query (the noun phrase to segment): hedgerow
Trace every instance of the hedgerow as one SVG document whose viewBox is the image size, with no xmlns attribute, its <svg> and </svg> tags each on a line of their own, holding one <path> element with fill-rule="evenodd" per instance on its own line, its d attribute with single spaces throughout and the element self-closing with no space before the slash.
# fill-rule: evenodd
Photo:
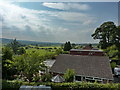
<svg viewBox="0 0 120 90">
<path fill-rule="evenodd" d="M 20 86 L 24 85 L 29 86 L 37 86 L 42 85 L 51 86 L 52 90 L 57 90 L 55 89 L 59 90 L 63 89 L 64 90 L 73 90 L 84 89 L 82 88 L 87 89 L 92 89 L 103 90 L 101 89 L 110 90 L 120 90 L 120 83 L 106 83 L 108 84 L 97 83 L 83 82 L 74 82 L 68 83 L 70 82 L 65 83 L 64 81 L 64 83 L 60 83 L 46 82 L 27 82 L 17 81 L 13 81 L 3 80 L 2 83 L 2 88 L 4 89 L 8 88 L 11 89 L 15 88 L 13 89 L 19 90 Z"/>
</svg>

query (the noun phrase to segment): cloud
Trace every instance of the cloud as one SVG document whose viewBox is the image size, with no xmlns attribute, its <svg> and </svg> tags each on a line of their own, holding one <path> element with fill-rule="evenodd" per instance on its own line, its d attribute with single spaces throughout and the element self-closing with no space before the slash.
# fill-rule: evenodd
<svg viewBox="0 0 120 90">
<path fill-rule="evenodd" d="M 88 37 L 86 34 L 89 33 L 87 30 L 87 29 L 78 30 L 74 31 L 76 28 L 76 27 L 74 29 L 68 28 L 71 26 L 75 26 L 74 24 L 77 24 L 77 27 L 81 27 L 83 25 L 93 24 L 95 20 L 94 19 L 93 17 L 87 14 L 79 12 L 75 12 L 59 11 L 54 11 L 40 10 L 36 10 L 24 8 L 16 5 L 12 3 L 0 3 L 0 16 L 2 16 L 2 22 L 3 32 L 2 30 L 3 37 L 10 38 L 16 38 L 24 40 L 33 40 L 38 41 L 63 42 L 70 40 L 70 41 L 77 42 L 81 40 L 83 40 L 82 37 L 86 37 L 84 38 L 85 42 L 87 37 Z M 68 26 L 61 24 L 64 23 L 68 24 Z M 85 32 L 87 33 L 85 34 Z"/>
<path fill-rule="evenodd" d="M 42 18 L 44 17 L 40 14 L 44 14 L 44 11 L 42 11 L 32 10 L 20 7 L 15 5 L 11 3 L 0 3 L 1 8 L 0 9 L 0 17 L 1 15 L 3 19 L 2 23 L 3 21 L 3 26 L 7 26 L 6 25 L 10 27 L 16 26 L 16 27 L 20 29 L 18 30 L 26 30 L 26 25 L 28 25 L 33 29 L 31 30 L 39 31 L 38 28 L 38 26 L 48 27 L 44 24 L 45 21 L 49 21 L 45 18 Z M 45 13 L 47 13 L 46 11 Z"/>
<path fill-rule="evenodd" d="M 44 6 L 55 9 L 64 10 L 73 10 L 71 9 L 76 10 L 89 10 L 90 8 L 90 6 L 86 4 L 74 3 L 45 3 L 47 2 L 43 3 L 43 7 Z"/>
<path fill-rule="evenodd" d="M 58 14 L 57 12 L 55 16 L 68 22 L 73 22 L 76 23 L 74 22 L 79 23 L 82 25 L 87 25 L 95 23 L 96 21 L 95 17 L 87 14 L 82 13 L 78 12 L 80 13 L 76 12 L 58 12 Z"/>
</svg>

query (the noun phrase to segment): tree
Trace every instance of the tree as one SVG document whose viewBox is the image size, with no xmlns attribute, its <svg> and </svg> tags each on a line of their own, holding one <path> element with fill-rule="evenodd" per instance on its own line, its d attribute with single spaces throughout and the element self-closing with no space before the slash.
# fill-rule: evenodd
<svg viewBox="0 0 120 90">
<path fill-rule="evenodd" d="M 99 45 L 102 49 L 106 49 L 107 55 L 111 58 L 115 60 L 119 60 L 118 63 L 120 63 L 120 26 L 117 26 L 113 23 L 115 22 L 105 22 L 99 27 L 98 27 L 92 35 L 93 39 L 99 39 L 100 40 Z"/>
<path fill-rule="evenodd" d="M 58 55 L 63 53 L 62 49 L 61 48 L 57 48 L 59 49 L 56 49 L 55 53 Z"/>
<path fill-rule="evenodd" d="M 46 67 L 43 62 L 43 61 L 46 59 L 38 54 L 40 53 L 33 52 L 35 53 L 24 54 L 20 56 L 15 56 L 13 59 L 14 63 L 13 64 L 13 68 L 14 66 L 17 70 L 19 75 L 20 73 L 21 77 L 25 77 L 30 81 L 32 81 L 33 74 L 38 73 L 40 69 L 41 70 L 45 70 L 46 68 Z"/>
<path fill-rule="evenodd" d="M 41 80 L 44 82 L 50 82 L 52 77 L 53 76 L 49 73 L 45 73 L 45 74 L 41 76 Z"/>
<path fill-rule="evenodd" d="M 71 47 L 72 45 L 72 48 L 75 48 L 76 44 L 74 43 L 72 43 Z"/>
<path fill-rule="evenodd" d="M 12 79 L 12 76 L 16 73 L 15 69 L 11 67 L 11 65 L 13 61 L 12 62 L 13 53 L 11 48 L 9 47 L 5 47 L 3 48 L 2 49 L 2 78 L 5 79 Z"/>
<path fill-rule="evenodd" d="M 20 44 L 15 38 L 9 45 L 13 50 L 14 53 L 17 54 L 17 51 L 20 46 Z"/>
<path fill-rule="evenodd" d="M 64 46 L 64 51 L 70 51 L 68 50 L 72 49 L 70 41 L 69 41 L 65 43 Z"/>
<path fill-rule="evenodd" d="M 105 49 L 109 46 L 113 45 L 114 42 L 115 44 L 116 34 L 116 29 L 117 31 L 116 26 L 113 22 L 105 22 L 99 27 L 98 27 L 92 35 L 93 39 L 99 39 L 100 40 L 99 44 L 103 50 L 104 49 Z"/>
<path fill-rule="evenodd" d="M 120 26 L 118 26 L 117 29 L 116 41 L 116 45 L 119 53 L 118 54 L 119 64 L 120 62 Z"/>
<path fill-rule="evenodd" d="M 117 30 L 116 35 L 117 33 L 116 37 L 117 45 L 118 43 L 120 48 L 120 24 L 117 28 Z"/>
<path fill-rule="evenodd" d="M 75 71 L 72 69 L 67 69 L 66 73 L 64 74 L 64 78 L 66 82 L 73 82 L 75 74 Z"/>
<path fill-rule="evenodd" d="M 92 44 L 87 45 L 90 47 L 92 47 Z"/>
<path fill-rule="evenodd" d="M 27 53 L 26 52 L 24 48 L 22 47 L 23 48 L 18 48 L 20 49 L 16 52 L 20 55 Z"/>
<path fill-rule="evenodd" d="M 112 71 L 114 74 L 114 69 L 117 65 L 116 62 L 112 62 L 111 65 Z"/>
<path fill-rule="evenodd" d="M 2 49 L 2 60 L 6 60 L 7 59 L 12 60 L 13 53 L 11 48 L 9 47 L 5 47 L 3 48 Z"/>
<path fill-rule="evenodd" d="M 116 45 L 111 45 L 113 46 L 107 47 L 107 49 L 105 51 L 109 57 L 110 59 L 115 60 L 119 60 L 119 56 L 120 52 L 119 53 L 118 49 Z"/>
<path fill-rule="evenodd" d="M 113 69 L 117 66 L 116 63 L 117 62 L 112 62 L 111 65 L 112 70 Z"/>
</svg>

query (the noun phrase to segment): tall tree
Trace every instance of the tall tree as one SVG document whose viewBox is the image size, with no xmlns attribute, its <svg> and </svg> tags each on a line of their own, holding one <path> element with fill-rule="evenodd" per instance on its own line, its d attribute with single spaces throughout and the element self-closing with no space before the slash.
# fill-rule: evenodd
<svg viewBox="0 0 120 90">
<path fill-rule="evenodd" d="M 116 29 L 117 31 L 116 26 L 113 22 L 108 21 L 110 22 L 105 22 L 99 27 L 98 27 L 92 35 L 93 39 L 98 39 L 101 41 L 99 43 L 102 49 L 106 49 L 107 47 L 112 45 L 113 44 L 113 40 L 115 44 L 116 33 Z"/>
<path fill-rule="evenodd" d="M 12 60 L 13 54 L 12 49 L 9 47 L 3 47 L 2 50 L 2 78 L 5 79 L 13 79 L 11 78 L 13 74 L 14 76 L 15 72 L 15 69 L 11 67 Z"/>
<path fill-rule="evenodd" d="M 11 49 L 12 48 L 14 53 L 17 54 L 17 51 L 20 46 L 20 44 L 15 38 L 10 44 Z"/>
<path fill-rule="evenodd" d="M 107 55 L 111 58 L 115 60 L 119 60 L 119 64 L 120 62 L 120 26 L 117 26 L 113 23 L 115 22 L 105 22 L 99 27 L 98 27 L 92 35 L 93 38 L 95 39 L 99 39 L 100 40 L 99 45 L 102 49 L 106 49 L 107 53 Z"/>
<path fill-rule="evenodd" d="M 68 50 L 68 52 L 71 48 L 72 50 L 72 47 L 70 41 L 68 41 L 68 46 L 67 44 Z"/>
<path fill-rule="evenodd" d="M 7 59 L 12 60 L 13 53 L 11 48 L 9 47 L 3 47 L 2 50 L 2 60 L 6 60 Z"/>
<path fill-rule="evenodd" d="M 68 50 L 72 49 L 72 47 L 70 41 L 69 41 L 65 43 L 64 46 L 64 51 L 70 51 Z"/>
<path fill-rule="evenodd" d="M 117 28 L 116 33 L 116 42 L 117 46 L 119 46 L 120 48 L 120 24 Z"/>
</svg>

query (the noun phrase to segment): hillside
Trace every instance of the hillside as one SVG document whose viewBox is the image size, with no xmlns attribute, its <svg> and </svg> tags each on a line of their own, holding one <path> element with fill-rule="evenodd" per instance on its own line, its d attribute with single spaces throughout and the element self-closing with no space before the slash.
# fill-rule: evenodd
<svg viewBox="0 0 120 90">
<path fill-rule="evenodd" d="M 33 41 L 21 40 L 16 40 L 19 41 L 21 44 L 26 45 L 37 45 L 46 46 L 57 45 L 61 45 L 63 43 L 58 43 L 46 42 L 41 42 Z M 0 41 L 2 41 L 2 44 L 7 44 L 12 42 L 13 40 L 14 39 L 1 38 L 0 37 Z"/>
</svg>

